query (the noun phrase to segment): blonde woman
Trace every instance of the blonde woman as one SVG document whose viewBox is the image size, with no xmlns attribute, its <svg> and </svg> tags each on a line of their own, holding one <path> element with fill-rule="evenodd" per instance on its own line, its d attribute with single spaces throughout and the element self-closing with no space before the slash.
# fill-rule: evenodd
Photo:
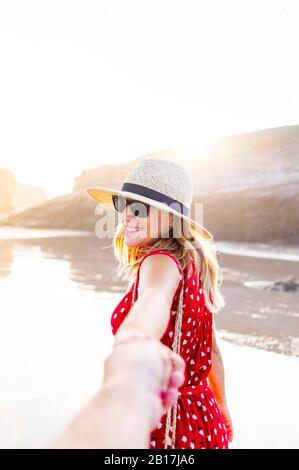
<svg viewBox="0 0 299 470">
<path fill-rule="evenodd" d="M 112 313 L 111 324 L 116 343 L 131 335 L 152 336 L 179 353 L 186 363 L 184 384 L 180 387 L 176 404 L 172 411 L 164 414 L 157 426 L 150 434 L 149 448 L 206 449 L 227 449 L 233 437 L 233 430 L 225 394 L 223 361 L 216 341 L 213 317 L 226 304 L 219 290 L 220 270 L 216 257 L 216 251 L 211 233 L 190 216 L 193 196 L 193 182 L 191 174 L 183 167 L 172 161 L 155 158 L 144 158 L 127 176 L 120 190 L 96 187 L 86 188 L 88 194 L 98 202 L 115 209 L 120 219 L 115 232 L 113 242 L 114 251 L 119 263 L 119 274 L 124 273 L 129 282 L 127 291 Z"/>
</svg>

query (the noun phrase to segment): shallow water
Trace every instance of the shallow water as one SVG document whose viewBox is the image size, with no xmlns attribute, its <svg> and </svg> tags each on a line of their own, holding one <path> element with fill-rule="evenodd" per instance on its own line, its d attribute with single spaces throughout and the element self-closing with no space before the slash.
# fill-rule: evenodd
<svg viewBox="0 0 299 470">
<path fill-rule="evenodd" d="M 121 297 L 125 284 L 116 277 L 116 266 L 111 248 L 103 249 L 103 243 L 94 237 L 87 238 L 86 234 L 65 232 L 53 235 L 53 231 L 30 231 L 25 234 L 18 230 L 18 237 L 13 228 L 9 235 L 0 239 L 0 366 L 1 373 L 0 404 L 0 447 L 11 447 L 36 448 L 45 446 L 48 441 L 61 430 L 78 409 L 85 404 L 102 383 L 102 363 L 112 348 L 113 337 L 110 327 L 110 313 Z M 256 343 L 263 335 L 249 333 L 246 312 L 240 308 L 241 315 L 234 315 L 228 328 L 219 327 L 218 334 L 226 366 L 227 395 L 237 428 L 233 447 L 257 447 L 298 446 L 298 409 L 297 398 L 299 390 L 298 379 L 298 358 L 267 352 L 257 348 L 265 349 L 265 342 Z M 230 279 L 229 274 L 236 268 L 227 262 L 229 268 L 226 290 L 236 288 L 236 279 Z M 229 341 L 242 344 L 251 344 L 257 347 L 238 346 L 222 339 L 226 336 Z M 298 321 L 295 311 L 283 321 Z M 260 317 L 250 319 L 259 326 Z M 270 342 L 271 335 L 265 336 L 264 340 Z M 273 307 L 270 301 L 269 309 L 272 316 Z M 239 266 L 240 272 L 244 272 L 244 266 Z M 268 311 L 256 315 L 269 315 Z M 235 318 L 240 320 L 235 328 Z M 299 339 L 294 334 L 294 341 Z"/>
</svg>

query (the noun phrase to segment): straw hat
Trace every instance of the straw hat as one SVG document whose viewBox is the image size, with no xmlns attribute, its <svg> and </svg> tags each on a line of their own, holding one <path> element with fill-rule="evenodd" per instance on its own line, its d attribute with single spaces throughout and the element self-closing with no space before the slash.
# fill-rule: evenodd
<svg viewBox="0 0 299 470">
<path fill-rule="evenodd" d="M 100 187 L 89 187 L 85 188 L 89 195 L 99 203 L 103 204 L 109 208 L 114 208 L 112 199 L 112 195 L 118 195 L 140 201 L 151 205 L 159 209 L 165 210 L 184 219 L 191 224 L 191 227 L 197 234 L 206 239 L 213 239 L 213 235 L 205 228 L 200 224 L 190 217 L 191 213 L 191 205 L 193 197 L 193 181 L 191 173 L 184 168 L 173 161 L 156 158 L 152 158 L 146 157 L 135 167 L 128 173 L 124 181 L 121 190 L 117 189 Z"/>
</svg>

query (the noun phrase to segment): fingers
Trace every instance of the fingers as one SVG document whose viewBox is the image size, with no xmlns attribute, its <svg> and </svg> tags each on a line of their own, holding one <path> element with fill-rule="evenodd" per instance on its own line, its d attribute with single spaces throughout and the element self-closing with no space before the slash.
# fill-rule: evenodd
<svg viewBox="0 0 299 470">
<path fill-rule="evenodd" d="M 166 411 L 172 406 L 174 405 L 178 397 L 178 388 L 184 383 L 185 377 L 184 373 L 185 369 L 185 361 L 178 355 L 172 351 L 167 347 L 165 347 L 162 353 L 162 356 L 165 362 L 164 365 L 165 366 L 164 373 L 165 380 L 163 380 L 160 396 L 164 407 Z"/>
</svg>

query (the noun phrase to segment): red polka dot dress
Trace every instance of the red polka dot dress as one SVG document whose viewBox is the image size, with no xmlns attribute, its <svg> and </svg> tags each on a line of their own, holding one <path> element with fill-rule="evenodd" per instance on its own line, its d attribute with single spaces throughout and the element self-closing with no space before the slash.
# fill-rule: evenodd
<svg viewBox="0 0 299 470">
<path fill-rule="evenodd" d="M 192 269 L 187 265 L 183 272 L 175 256 L 169 250 L 153 250 L 143 256 L 138 268 L 135 282 L 117 305 L 112 314 L 111 321 L 112 331 L 114 335 L 131 308 L 134 286 L 138 287 L 140 265 L 147 256 L 151 256 L 157 253 L 162 253 L 173 258 L 177 265 L 181 275 L 180 282 L 173 298 L 167 327 L 160 341 L 172 349 L 175 327 L 175 319 L 181 287 L 184 279 L 184 289 L 182 319 L 182 332 L 180 344 L 180 353 L 186 364 L 184 384 L 179 388 L 179 394 L 177 404 L 177 415 L 175 445 L 175 449 L 228 449 L 228 437 L 224 422 L 213 393 L 208 383 L 207 379 L 212 363 L 212 333 L 213 319 L 211 311 L 206 307 L 201 282 L 196 286 L 196 279 Z M 167 413 L 165 413 L 155 429 L 151 432 L 149 449 L 164 449 L 164 442 Z M 137 289 L 135 302 L 138 297 Z M 172 434 L 170 429 L 170 439 Z"/>
</svg>

